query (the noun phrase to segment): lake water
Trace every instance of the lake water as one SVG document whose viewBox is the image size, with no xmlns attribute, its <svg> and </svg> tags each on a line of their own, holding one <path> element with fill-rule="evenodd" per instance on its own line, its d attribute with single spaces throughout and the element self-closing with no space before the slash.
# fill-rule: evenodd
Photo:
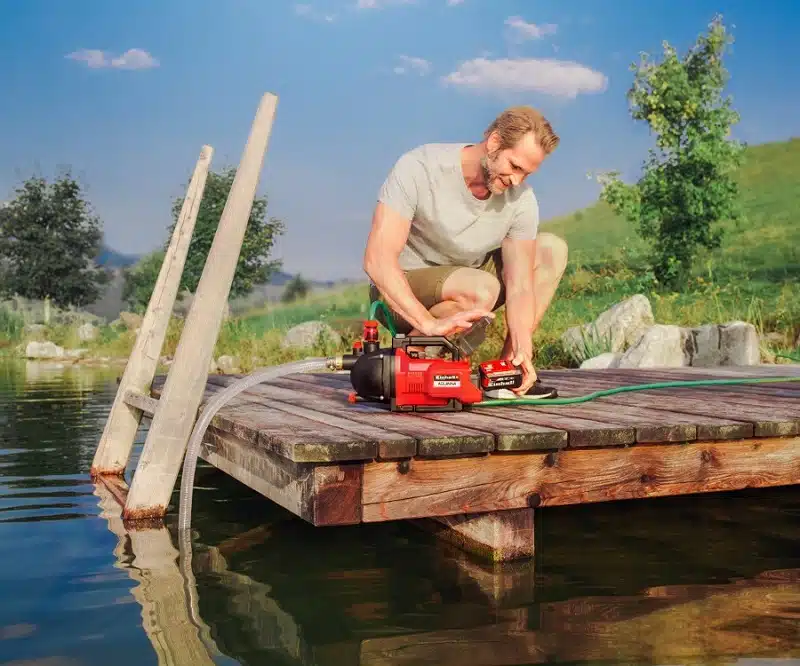
<svg viewBox="0 0 800 666">
<path fill-rule="evenodd" d="M 800 487 L 694 497 L 546 509 L 537 512 L 537 557 L 531 562 L 492 567 L 447 548 L 419 529 L 405 523 L 324 529 L 311 527 L 223 475 L 202 465 L 198 468 L 193 517 L 194 537 L 190 584 L 184 582 L 171 513 L 166 529 L 125 533 L 114 500 L 89 480 L 88 469 L 116 388 L 116 370 L 47 368 L 33 363 L 0 364 L 0 476 L 0 665 L 57 666 L 180 664 L 314 665 L 347 666 L 559 664 L 800 664 Z M 186 610 L 187 589 L 194 611 Z"/>
</svg>

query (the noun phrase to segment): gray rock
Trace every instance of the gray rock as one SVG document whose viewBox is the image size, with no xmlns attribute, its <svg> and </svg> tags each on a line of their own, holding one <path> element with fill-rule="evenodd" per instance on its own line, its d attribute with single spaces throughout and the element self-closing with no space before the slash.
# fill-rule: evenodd
<svg viewBox="0 0 800 666">
<path fill-rule="evenodd" d="M 320 341 L 323 336 L 325 340 L 329 341 L 337 345 L 341 344 L 341 336 L 325 322 L 319 321 L 308 321 L 292 327 L 285 335 L 281 345 L 285 348 L 306 348 L 311 347 L 316 343 Z"/>
<path fill-rule="evenodd" d="M 653 325 L 645 331 L 637 343 L 625 352 L 618 362 L 618 368 L 665 367 L 679 367 L 688 365 L 683 343 L 685 338 L 682 328 L 674 325 Z"/>
<path fill-rule="evenodd" d="M 621 352 L 637 343 L 648 328 L 654 324 L 654 318 L 650 302 L 645 295 L 638 294 L 616 304 L 599 315 L 592 323 L 568 329 L 562 336 L 561 341 L 567 352 L 580 359 L 586 358 L 592 351 L 592 347 L 600 347 L 610 352 Z"/>
<path fill-rule="evenodd" d="M 97 336 L 98 332 L 98 328 L 94 324 L 90 322 L 86 322 L 77 328 L 77 334 L 80 341 L 84 342 L 94 340 Z"/>
<path fill-rule="evenodd" d="M 623 354 L 619 352 L 607 352 L 583 361 L 580 366 L 581 369 L 601 369 L 616 368 Z"/>
<path fill-rule="evenodd" d="M 687 365 L 699 367 L 757 365 L 760 361 L 760 340 L 754 325 L 740 321 L 734 321 L 722 325 L 710 324 L 685 330 L 685 353 L 687 357 Z"/>
<path fill-rule="evenodd" d="M 240 372 L 239 365 L 239 360 L 237 357 L 229 355 L 221 355 L 216 361 L 217 370 L 224 374 L 237 374 Z"/>
<path fill-rule="evenodd" d="M 31 341 L 26 345 L 25 354 L 26 358 L 31 359 L 53 359 L 65 357 L 65 350 L 51 341 Z"/>
</svg>

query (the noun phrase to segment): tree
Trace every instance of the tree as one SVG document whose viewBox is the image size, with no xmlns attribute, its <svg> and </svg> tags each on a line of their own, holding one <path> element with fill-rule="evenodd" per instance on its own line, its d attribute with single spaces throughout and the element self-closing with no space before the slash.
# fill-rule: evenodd
<svg viewBox="0 0 800 666">
<path fill-rule="evenodd" d="M 279 261 L 268 261 L 276 237 L 283 231 L 283 222 L 274 218 L 266 219 L 267 201 L 266 197 L 255 197 L 230 291 L 231 297 L 246 295 L 258 284 L 265 283 L 281 265 Z M 218 173 L 209 172 L 182 278 L 181 287 L 194 293 L 200 278 L 237 170 L 231 166 Z M 173 220 L 165 247 L 168 243 L 179 217 L 184 198 L 175 199 L 172 210 Z"/>
<path fill-rule="evenodd" d="M 90 204 L 85 200 L 80 184 L 67 173 L 49 184 L 41 177 L 31 177 L 15 190 L 15 197 L 0 210 L 0 261 L 4 263 L 3 290 L 9 295 L 17 295 L 32 299 L 47 299 L 60 307 L 82 307 L 95 301 L 99 296 L 101 287 L 107 280 L 107 274 L 94 261 L 101 249 L 102 229 L 100 220 L 92 214 Z"/>
<path fill-rule="evenodd" d="M 642 178 L 634 185 L 623 184 L 615 172 L 606 177 L 601 198 L 620 214 L 637 225 L 640 236 L 651 244 L 653 268 L 656 279 L 665 286 L 674 286 L 685 278 L 700 247 L 711 250 L 720 246 L 723 234 L 720 223 L 726 220 L 738 220 L 742 217 L 735 174 L 741 163 L 743 145 L 730 139 L 731 126 L 740 120 L 729 99 L 721 96 L 729 75 L 723 65 L 723 56 L 731 40 L 720 17 L 714 17 L 707 35 L 701 35 L 684 57 L 680 58 L 674 48 L 665 42 L 663 59 L 660 63 L 652 62 L 645 53 L 639 64 L 631 66 L 636 78 L 628 94 L 632 116 L 635 120 L 647 122 L 657 137 L 656 148 L 650 150 Z"/>
<path fill-rule="evenodd" d="M 141 313 L 145 311 L 147 307 L 166 253 L 162 250 L 157 250 L 142 257 L 137 263 L 125 270 L 122 297 L 134 311 Z"/>
<path fill-rule="evenodd" d="M 302 298 L 306 296 L 310 289 L 310 284 L 300 274 L 296 275 L 287 283 L 281 298 L 283 302 L 288 303 Z"/>
</svg>

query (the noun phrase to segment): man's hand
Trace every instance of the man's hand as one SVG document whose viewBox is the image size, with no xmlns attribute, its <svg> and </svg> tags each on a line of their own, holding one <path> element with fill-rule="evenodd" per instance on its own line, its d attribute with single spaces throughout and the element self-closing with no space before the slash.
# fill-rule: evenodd
<svg viewBox="0 0 800 666">
<path fill-rule="evenodd" d="M 483 309 L 474 309 L 457 313 L 448 317 L 434 319 L 423 328 L 422 334 L 426 336 L 449 336 L 470 328 L 476 321 L 485 316 L 494 317 L 494 313 Z"/>
<path fill-rule="evenodd" d="M 510 360 L 512 364 L 522 369 L 523 377 L 521 386 L 512 390 L 518 395 L 522 396 L 533 386 L 537 378 L 537 374 L 532 362 L 532 351 L 525 349 L 515 349 L 512 347 L 508 352 L 503 355 L 503 360 Z"/>
</svg>

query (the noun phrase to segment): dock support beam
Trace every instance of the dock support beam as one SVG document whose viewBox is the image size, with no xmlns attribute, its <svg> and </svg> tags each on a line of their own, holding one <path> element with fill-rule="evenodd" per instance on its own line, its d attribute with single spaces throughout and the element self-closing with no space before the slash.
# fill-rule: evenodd
<svg viewBox="0 0 800 666">
<path fill-rule="evenodd" d="M 153 380 L 178 291 L 206 182 L 214 149 L 207 145 L 202 148 L 177 221 L 133 349 L 127 363 L 93 460 L 91 471 L 91 476 L 124 474 L 142 414 L 140 410 L 126 403 L 125 396 L 129 391 L 148 395 Z"/>
<path fill-rule="evenodd" d="M 205 389 L 209 365 L 218 336 L 224 310 L 230 291 L 259 180 L 276 110 L 277 96 L 267 93 L 262 98 L 198 285 L 166 382 L 134 475 L 123 516 L 127 520 L 161 518 L 165 514 Z"/>
<path fill-rule="evenodd" d="M 534 509 L 524 508 L 477 514 L 465 514 L 439 517 L 414 521 L 420 527 L 432 532 L 439 538 L 464 550 L 494 562 L 505 562 L 532 558 L 535 552 L 534 539 Z"/>
</svg>

